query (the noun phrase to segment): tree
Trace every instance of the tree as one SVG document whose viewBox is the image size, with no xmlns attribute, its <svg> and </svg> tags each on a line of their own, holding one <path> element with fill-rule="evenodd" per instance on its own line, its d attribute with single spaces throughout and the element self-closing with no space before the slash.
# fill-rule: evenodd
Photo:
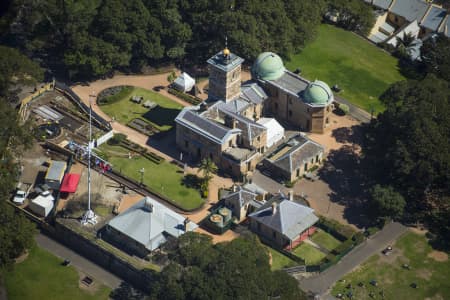
<svg viewBox="0 0 450 300">
<path fill-rule="evenodd" d="M 371 191 L 371 197 L 373 212 L 378 219 L 382 219 L 389 218 L 395 219 L 401 217 L 403 213 L 405 205 L 405 201 L 402 195 L 394 190 L 391 186 L 383 187 L 379 185 L 375 185 Z"/>
<path fill-rule="evenodd" d="M 450 81 L 450 39 L 440 34 L 437 38 L 431 38 L 426 40 L 421 48 L 421 56 L 424 68 L 425 68 L 426 72 L 435 74 L 445 80 Z"/>
<path fill-rule="evenodd" d="M 209 158 L 204 158 L 203 160 L 202 158 L 199 168 L 199 172 L 202 172 L 204 181 L 208 184 L 211 178 L 212 178 L 212 174 L 216 173 L 218 169 L 218 168 L 214 162 Z"/>
<path fill-rule="evenodd" d="M 355 31 L 364 35 L 367 35 L 375 23 L 375 19 L 372 8 L 366 2 L 357 0 L 328 0 L 328 9 L 339 13 L 338 20 L 338 25 L 348 30 Z"/>
<path fill-rule="evenodd" d="M 449 194 L 450 170 L 450 92 L 449 83 L 437 78 L 434 74 L 430 74 L 420 81 L 411 80 L 394 84 L 386 91 L 381 98 L 387 109 L 367 126 L 363 149 L 364 159 L 375 183 L 384 186 L 391 186 L 405 198 L 405 212 L 410 221 L 421 220 L 434 226 L 434 212 L 438 215 L 442 212 L 447 210 L 450 204 L 444 196 Z"/>
<path fill-rule="evenodd" d="M 15 49 L 3 46 L 0 46 L 0 97 L 8 95 L 8 88 L 14 84 L 35 84 L 43 80 L 43 71 L 38 64 L 32 61 Z"/>
<path fill-rule="evenodd" d="M 173 254 L 174 261 L 160 273 L 151 284 L 151 299 L 190 299 L 195 300 L 200 299 L 204 300 L 217 298 L 224 299 L 270 299 L 270 297 L 282 299 L 306 299 L 299 288 L 296 280 L 284 272 L 270 272 L 268 252 L 254 235 L 239 238 L 229 242 L 212 245 L 211 238 L 197 233 L 185 233 L 179 240 L 178 247 Z M 186 249 L 192 254 L 195 259 L 186 259 Z M 202 252 L 206 258 L 202 258 Z"/>
</svg>

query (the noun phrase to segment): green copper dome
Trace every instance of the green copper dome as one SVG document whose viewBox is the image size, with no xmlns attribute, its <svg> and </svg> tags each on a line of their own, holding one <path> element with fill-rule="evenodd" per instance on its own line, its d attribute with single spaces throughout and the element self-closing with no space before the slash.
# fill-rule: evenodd
<svg viewBox="0 0 450 300">
<path fill-rule="evenodd" d="M 254 79 L 275 80 L 281 77 L 285 73 L 285 68 L 282 59 L 278 55 L 271 52 L 265 52 L 260 54 L 254 63 L 252 69 L 252 75 Z"/>
<path fill-rule="evenodd" d="M 331 90 L 327 84 L 325 82 L 316 80 L 315 81 L 310 83 L 306 89 L 304 93 L 304 97 L 305 101 L 314 105 L 326 105 L 333 101 L 334 98 Z"/>
</svg>

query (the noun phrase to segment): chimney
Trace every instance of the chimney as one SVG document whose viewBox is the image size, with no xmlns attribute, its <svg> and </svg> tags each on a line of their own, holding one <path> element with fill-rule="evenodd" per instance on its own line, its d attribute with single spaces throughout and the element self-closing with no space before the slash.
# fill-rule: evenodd
<svg viewBox="0 0 450 300">
<path fill-rule="evenodd" d="M 277 204 L 278 203 L 274 202 L 272 204 L 272 215 L 275 215 L 277 211 Z"/>
<path fill-rule="evenodd" d="M 237 126 L 238 121 L 237 120 L 233 118 L 231 122 L 232 129 L 235 129 Z"/>
<path fill-rule="evenodd" d="M 233 184 L 232 189 L 233 192 L 237 192 L 238 190 L 238 186 L 235 184 Z"/>
<path fill-rule="evenodd" d="M 294 194 L 293 190 L 290 190 L 288 193 L 289 200 L 292 201 L 294 200 Z"/>
<path fill-rule="evenodd" d="M 185 218 L 184 222 L 183 223 L 184 227 L 184 231 L 187 232 L 188 232 L 189 226 L 189 222 L 190 222 L 189 218 Z"/>
</svg>

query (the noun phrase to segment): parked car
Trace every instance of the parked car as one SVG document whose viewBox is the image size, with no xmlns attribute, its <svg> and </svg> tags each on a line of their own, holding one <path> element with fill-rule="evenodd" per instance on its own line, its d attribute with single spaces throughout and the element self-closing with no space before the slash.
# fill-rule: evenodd
<svg viewBox="0 0 450 300">
<path fill-rule="evenodd" d="M 393 251 L 393 248 L 390 246 L 389 246 L 383 250 L 382 253 L 387 256 Z"/>
<path fill-rule="evenodd" d="M 13 199 L 13 201 L 15 204 L 22 205 L 26 198 L 26 192 L 25 192 L 21 190 L 17 190 L 15 195 Z"/>
</svg>

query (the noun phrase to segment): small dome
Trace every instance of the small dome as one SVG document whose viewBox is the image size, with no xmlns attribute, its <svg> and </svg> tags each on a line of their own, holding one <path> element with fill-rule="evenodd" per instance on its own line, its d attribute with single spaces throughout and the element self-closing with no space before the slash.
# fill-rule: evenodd
<svg viewBox="0 0 450 300">
<path fill-rule="evenodd" d="M 227 48 L 226 47 L 223 51 L 223 55 L 227 56 L 230 55 L 230 50 Z"/>
<path fill-rule="evenodd" d="M 309 103 L 317 105 L 326 105 L 333 101 L 334 97 L 332 92 L 328 85 L 325 82 L 316 80 L 315 81 L 310 83 L 306 89 L 304 93 L 304 99 Z"/>
<path fill-rule="evenodd" d="M 285 68 L 282 59 L 278 55 L 271 52 L 265 52 L 260 54 L 254 63 L 252 69 L 252 75 L 254 79 L 275 80 L 281 77 L 285 73 Z"/>
</svg>

